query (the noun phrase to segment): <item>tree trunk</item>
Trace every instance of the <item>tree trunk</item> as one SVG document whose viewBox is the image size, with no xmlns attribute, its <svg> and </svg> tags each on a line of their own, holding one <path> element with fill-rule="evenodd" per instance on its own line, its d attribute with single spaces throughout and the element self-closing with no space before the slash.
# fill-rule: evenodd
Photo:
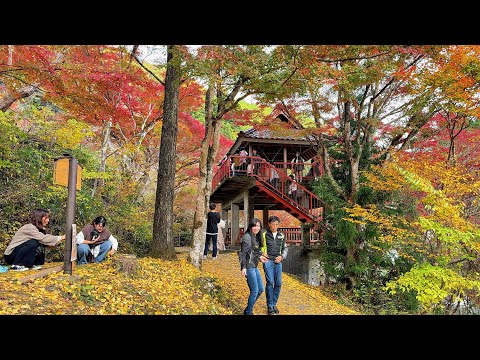
<svg viewBox="0 0 480 360">
<path fill-rule="evenodd" d="M 133 254 L 119 254 L 113 258 L 113 263 L 115 264 L 117 271 L 124 274 L 128 277 L 134 276 L 138 273 L 139 265 L 136 256 Z"/>
<path fill-rule="evenodd" d="M 112 123 L 110 120 L 104 122 L 104 126 L 102 132 L 100 162 L 99 172 L 105 174 L 108 149 L 110 140 Z M 97 178 L 94 182 L 92 193 L 92 197 L 95 197 L 98 188 L 101 188 L 105 183 L 104 178 Z"/>
<path fill-rule="evenodd" d="M 193 227 L 193 240 L 192 249 L 190 253 L 190 260 L 193 265 L 200 268 L 205 243 L 206 227 L 206 221 L 208 205 L 211 192 L 214 160 L 215 160 L 219 147 L 221 124 L 220 120 L 213 117 L 213 94 L 214 92 L 213 85 L 210 84 L 206 94 L 205 109 L 205 136 L 202 141 L 199 165 L 199 181 L 197 191 L 196 203 Z"/>
<path fill-rule="evenodd" d="M 175 179 L 176 159 L 176 147 L 178 128 L 178 103 L 180 82 L 181 66 L 181 56 L 176 45 L 169 45 L 167 48 L 167 67 L 165 83 L 164 118 L 163 118 L 157 182 L 152 244 L 150 252 L 151 256 L 166 259 L 176 259 L 174 246 L 173 227 L 173 211 Z"/>
</svg>

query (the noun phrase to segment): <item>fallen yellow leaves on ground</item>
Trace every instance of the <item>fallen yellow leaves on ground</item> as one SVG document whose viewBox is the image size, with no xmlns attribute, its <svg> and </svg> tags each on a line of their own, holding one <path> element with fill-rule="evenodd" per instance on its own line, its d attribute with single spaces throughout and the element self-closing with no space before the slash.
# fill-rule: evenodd
<svg viewBox="0 0 480 360">
<path fill-rule="evenodd" d="M 308 285 L 295 277 L 284 272 L 282 276 L 282 286 L 279 300 L 277 305 L 282 315 L 350 315 L 359 314 L 358 312 L 340 304 L 334 300 L 322 293 L 322 289 L 316 286 Z M 237 255 L 234 253 L 222 253 L 216 261 L 207 260 L 203 262 L 202 271 L 210 276 L 221 279 L 221 282 L 233 301 L 240 304 L 241 314 L 246 306 L 249 290 L 246 280 L 241 273 Z M 254 314 L 261 315 L 267 314 L 266 299 L 264 293 L 254 306 Z M 264 280 L 264 275 L 261 264 L 259 267 Z"/>
<path fill-rule="evenodd" d="M 118 271 L 110 258 L 99 264 L 88 264 L 74 267 L 72 276 L 61 271 L 23 284 L 18 280 L 31 272 L 18 272 L 10 271 L 0 274 L 0 314 L 5 315 L 21 314 L 26 315 L 102 315 L 227 315 L 242 314 L 249 293 L 245 278 L 241 276 L 237 255 L 233 253 L 222 253 L 216 261 L 207 260 L 203 262 L 201 270 L 195 268 L 187 260 L 185 255 L 179 255 L 177 261 L 170 261 L 146 257 L 138 259 L 138 273 L 129 276 Z M 355 314 L 356 312 L 341 305 L 321 294 L 320 288 L 307 285 L 285 273 L 280 301 L 278 305 L 282 314 Z M 255 314 L 264 314 L 266 307 L 264 294 L 255 306 Z M 59 263 L 48 263 L 42 267 L 47 268 L 59 265 Z"/>
</svg>

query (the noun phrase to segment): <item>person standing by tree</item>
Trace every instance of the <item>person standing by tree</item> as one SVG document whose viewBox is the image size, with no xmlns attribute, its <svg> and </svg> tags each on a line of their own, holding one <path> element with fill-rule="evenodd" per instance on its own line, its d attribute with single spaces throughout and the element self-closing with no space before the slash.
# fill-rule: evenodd
<svg viewBox="0 0 480 360">
<path fill-rule="evenodd" d="M 76 236 L 77 252 L 77 265 L 87 264 L 87 257 L 92 254 L 94 262 L 98 263 L 104 260 L 107 254 L 112 255 L 118 250 L 118 240 L 114 237 L 106 226 L 106 218 L 102 216 L 99 216 L 94 219 L 92 223 L 85 226 Z"/>
<path fill-rule="evenodd" d="M 262 254 L 261 249 L 261 244 L 260 231 L 262 227 L 260 220 L 257 218 L 252 218 L 245 233 L 242 237 L 241 241 L 240 260 L 240 264 L 242 275 L 246 277 L 247 282 L 250 292 L 247 303 L 247 306 L 244 310 L 244 315 L 253 315 L 253 309 L 254 305 L 260 296 L 264 291 L 264 287 L 261 275 L 257 265 L 260 260 L 263 263 L 267 261 L 267 257 Z"/>
<path fill-rule="evenodd" d="M 11 270 L 18 271 L 23 271 L 31 269 L 38 270 L 44 264 L 45 258 L 45 246 L 54 246 L 58 245 L 60 241 L 65 240 L 65 235 L 56 236 L 47 233 L 48 226 L 50 219 L 50 214 L 48 210 L 42 209 L 36 209 L 31 213 L 29 222 L 18 229 L 4 252 L 4 258 L 7 264 L 11 266 Z"/>
<path fill-rule="evenodd" d="M 262 232 L 261 238 L 263 238 L 261 250 L 262 254 L 266 254 L 268 259 L 263 264 L 266 282 L 266 292 L 267 310 L 269 315 L 275 315 L 280 313 L 277 306 L 282 284 L 282 262 L 286 257 L 287 253 L 287 249 L 285 241 L 285 237 L 282 232 L 278 232 L 278 228 L 280 221 L 277 216 L 270 216 L 268 220 L 269 225 L 269 229 Z"/>
<path fill-rule="evenodd" d="M 212 260 L 216 260 L 217 256 L 217 246 L 218 228 L 218 224 L 221 220 L 220 215 L 217 211 L 215 211 L 216 207 L 216 203 L 210 203 L 209 208 L 210 210 L 207 215 L 207 220 L 206 237 L 204 250 L 203 259 L 207 259 L 209 244 L 212 240 Z"/>
</svg>

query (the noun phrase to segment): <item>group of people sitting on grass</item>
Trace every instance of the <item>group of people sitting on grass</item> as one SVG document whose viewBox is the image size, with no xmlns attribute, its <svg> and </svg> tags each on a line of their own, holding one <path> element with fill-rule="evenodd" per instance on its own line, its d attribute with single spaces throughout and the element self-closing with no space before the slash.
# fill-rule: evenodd
<svg viewBox="0 0 480 360">
<path fill-rule="evenodd" d="M 45 263 L 45 247 L 55 247 L 65 240 L 65 235 L 55 235 L 49 234 L 48 227 L 50 220 L 50 211 L 43 209 L 36 209 L 31 213 L 29 222 L 18 229 L 4 252 L 4 260 L 9 265 L 11 270 L 17 271 L 36 270 L 41 269 L 41 265 Z M 76 235 L 77 257 L 77 265 L 81 265 L 90 262 L 94 262 L 98 263 L 104 260 L 107 255 L 112 255 L 118 250 L 118 242 L 106 226 L 107 219 L 102 216 L 98 216 L 91 223 L 87 225 Z"/>
</svg>

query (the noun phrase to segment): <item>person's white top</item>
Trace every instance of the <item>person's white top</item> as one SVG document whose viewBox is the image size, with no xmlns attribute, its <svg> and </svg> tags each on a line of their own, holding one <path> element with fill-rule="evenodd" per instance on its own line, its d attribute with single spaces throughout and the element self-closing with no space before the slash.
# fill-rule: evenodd
<svg viewBox="0 0 480 360">
<path fill-rule="evenodd" d="M 291 163 L 303 163 L 305 162 L 303 158 L 300 155 L 299 157 L 295 156 L 292 160 Z"/>
<path fill-rule="evenodd" d="M 112 243 L 112 247 L 116 252 L 118 248 L 118 240 L 112 235 L 111 234 L 107 240 L 111 242 Z M 80 231 L 76 236 L 76 244 L 78 245 L 82 244 L 85 239 L 84 235 L 82 231 Z M 100 247 L 100 244 L 94 247 L 91 251 L 95 258 L 99 253 Z"/>
<path fill-rule="evenodd" d="M 271 179 L 278 178 L 279 178 L 279 175 L 275 168 L 271 168 Z"/>
</svg>

